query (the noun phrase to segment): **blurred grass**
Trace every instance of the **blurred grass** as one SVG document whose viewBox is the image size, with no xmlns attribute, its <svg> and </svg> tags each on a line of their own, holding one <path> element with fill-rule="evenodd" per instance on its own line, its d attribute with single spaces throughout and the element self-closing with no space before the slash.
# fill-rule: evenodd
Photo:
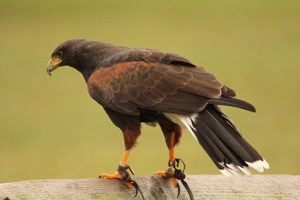
<svg viewBox="0 0 300 200">
<path fill-rule="evenodd" d="M 265 0 L 243 1 L 232 0 L 226 1 L 96 1 L 89 0 L 83 1 L 32 1 L 0 1 L 0 164 L 0 182 L 6 182 L 32 179 L 97 177 L 100 172 L 114 173 L 123 152 L 123 139 L 119 131 L 110 121 L 101 107 L 89 97 L 84 80 L 78 72 L 67 67 L 56 70 L 51 78 L 46 74 L 46 65 L 54 48 L 63 41 L 72 38 L 82 38 L 133 47 L 143 47 L 159 49 L 183 55 L 216 75 L 221 82 L 235 89 L 239 97 L 254 104 L 258 110 L 255 114 L 232 108 L 225 108 L 227 112 L 238 125 L 246 138 L 266 159 L 271 166 L 266 174 L 299 174 L 300 170 L 299 120 L 300 26 L 299 1 L 269 1 Z M 137 147 L 132 152 L 128 160 L 138 175 L 152 175 L 155 171 L 166 169 L 168 154 L 160 129 L 144 126 Z M 216 168 L 202 149 L 189 133 L 185 131 L 181 144 L 176 150 L 176 156 L 182 158 L 187 164 L 188 174 L 220 174 Z"/>
</svg>

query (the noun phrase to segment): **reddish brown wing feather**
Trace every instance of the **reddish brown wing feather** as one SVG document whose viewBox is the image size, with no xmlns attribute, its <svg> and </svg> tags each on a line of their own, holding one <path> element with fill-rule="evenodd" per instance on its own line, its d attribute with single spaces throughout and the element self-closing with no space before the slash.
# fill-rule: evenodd
<svg viewBox="0 0 300 200">
<path fill-rule="evenodd" d="M 149 63 L 142 61 L 133 61 L 116 64 L 107 68 L 100 68 L 91 75 L 88 81 L 89 93 L 94 99 L 103 105 L 117 111 L 128 114 L 139 114 L 138 108 L 143 108 L 167 112 L 184 113 L 191 113 L 206 105 L 210 98 L 216 98 L 220 96 L 222 86 L 213 75 L 207 72 L 202 67 L 185 67 L 181 65 L 170 65 L 159 63 Z M 181 105 L 185 102 L 185 106 Z M 203 96 L 208 98 L 200 97 Z"/>
</svg>

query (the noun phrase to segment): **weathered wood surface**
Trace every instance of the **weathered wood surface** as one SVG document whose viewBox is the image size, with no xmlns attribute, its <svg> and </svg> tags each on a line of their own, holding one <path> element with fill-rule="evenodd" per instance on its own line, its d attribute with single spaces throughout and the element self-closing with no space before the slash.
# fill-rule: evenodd
<svg viewBox="0 0 300 200">
<path fill-rule="evenodd" d="M 300 175 L 296 176 L 286 175 L 255 175 L 248 177 L 226 177 L 222 175 L 189 175 L 186 179 L 196 199 L 259 199 L 263 200 L 270 199 L 300 199 Z M 89 179 L 69 179 L 47 180 L 35 180 L 0 184 L 0 200 L 7 199 L 13 200 L 18 199 L 36 199 L 40 200 L 45 199 L 62 199 L 66 200 L 71 199 L 142 199 L 139 193 L 136 198 L 133 198 L 135 194 L 135 189 L 129 189 L 121 182 L 117 180 L 112 180 L 91 178 Z M 157 176 L 149 177 L 132 177 L 139 185 L 146 199 L 176 199 L 177 189 L 173 188 L 171 180 Z M 181 193 L 178 199 L 189 199 L 188 195 L 181 183 Z"/>
</svg>

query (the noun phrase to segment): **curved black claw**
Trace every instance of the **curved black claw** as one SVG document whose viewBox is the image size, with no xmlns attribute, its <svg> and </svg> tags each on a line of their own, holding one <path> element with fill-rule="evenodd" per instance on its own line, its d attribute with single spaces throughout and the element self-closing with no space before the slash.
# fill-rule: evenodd
<svg viewBox="0 0 300 200">
<path fill-rule="evenodd" d="M 179 197 L 180 193 L 180 187 L 179 183 L 176 184 L 178 191 L 177 199 Z"/>
<path fill-rule="evenodd" d="M 194 200 L 193 194 L 190 188 L 187 183 L 187 182 L 184 181 L 184 180 L 186 176 L 184 172 L 185 170 L 185 163 L 179 158 L 175 158 L 175 161 L 173 166 L 175 169 L 174 178 L 179 179 L 177 180 L 181 180 L 181 181 L 189 195 L 190 199 L 190 200 Z M 179 164 L 181 161 L 183 164 L 183 170 L 179 169 L 178 170 Z M 180 193 L 180 187 L 178 183 L 176 184 L 178 189 L 178 194 L 177 198 L 179 197 Z"/>
<path fill-rule="evenodd" d="M 182 178 L 181 181 L 188 193 L 191 200 L 194 200 L 193 194 L 187 183 L 188 182 L 185 182 Z"/>
<path fill-rule="evenodd" d="M 138 193 L 139 191 L 141 195 L 143 200 L 145 200 L 145 199 L 142 192 L 141 191 L 136 181 L 132 180 L 131 179 L 132 184 L 136 190 L 136 193 L 134 197 L 136 197 Z"/>
<path fill-rule="evenodd" d="M 132 180 L 132 187 L 133 185 L 136 190 L 136 193 L 134 197 L 136 197 L 138 193 L 139 189 L 139 188 L 136 182 Z"/>
</svg>

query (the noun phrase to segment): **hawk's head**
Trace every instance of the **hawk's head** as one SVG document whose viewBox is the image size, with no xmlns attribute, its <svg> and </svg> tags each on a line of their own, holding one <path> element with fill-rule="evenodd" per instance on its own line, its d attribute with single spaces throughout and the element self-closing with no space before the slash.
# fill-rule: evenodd
<svg viewBox="0 0 300 200">
<path fill-rule="evenodd" d="M 51 56 L 51 58 L 47 66 L 47 71 L 50 76 L 51 72 L 60 66 L 64 66 L 66 65 L 71 66 L 77 69 L 81 66 L 78 65 L 80 65 L 77 58 L 76 59 L 76 55 L 81 48 L 80 48 L 83 44 L 87 42 L 86 40 L 82 39 L 72 39 L 63 43 L 56 48 L 53 52 Z"/>
</svg>

